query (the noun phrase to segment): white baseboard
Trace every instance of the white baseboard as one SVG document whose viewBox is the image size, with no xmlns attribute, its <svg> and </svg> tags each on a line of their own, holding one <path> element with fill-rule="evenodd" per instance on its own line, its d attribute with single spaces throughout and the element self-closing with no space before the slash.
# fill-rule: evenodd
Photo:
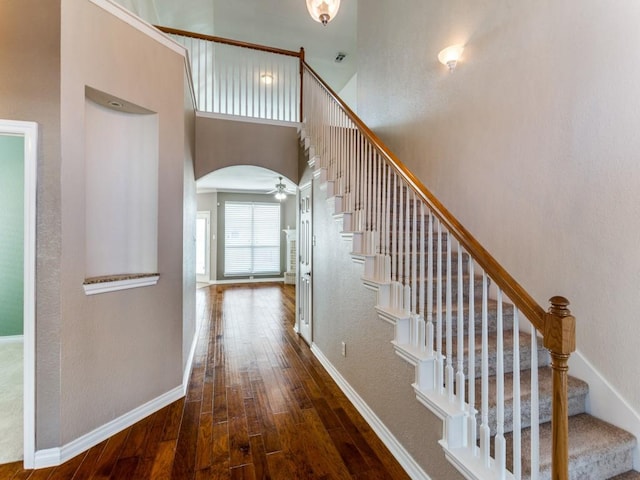
<svg viewBox="0 0 640 480">
<path fill-rule="evenodd" d="M 183 395 L 186 395 L 191 372 L 194 358 L 201 325 L 202 321 L 196 321 L 196 328 L 190 349 L 188 359 L 183 374 L 182 387 L 183 391 Z"/>
<path fill-rule="evenodd" d="M 184 387 L 180 385 L 169 391 L 92 431 L 60 447 L 36 451 L 34 465 L 35 469 L 57 466 L 69 460 L 146 417 L 183 397 Z"/>
<path fill-rule="evenodd" d="M 350 401 L 352 402 L 358 411 L 372 428 L 399 463 L 413 480 L 431 480 L 427 474 L 406 450 L 382 421 L 377 416 L 374 412 L 332 364 L 315 343 L 311 347 L 312 352 L 320 362 Z"/>
<path fill-rule="evenodd" d="M 261 283 L 280 282 L 284 282 L 284 277 L 277 277 L 273 278 L 254 278 L 252 279 L 244 278 L 225 280 L 214 280 L 209 283 L 212 285 L 235 284 L 254 283 Z"/>
<path fill-rule="evenodd" d="M 571 355 L 569 363 L 569 374 L 587 382 L 589 386 L 589 393 L 587 397 L 587 412 L 599 418 L 631 433 L 640 441 L 640 415 L 586 358 L 580 352 L 576 351 Z M 640 470 L 640 445 L 635 445 L 633 465 L 635 470 Z"/>
<path fill-rule="evenodd" d="M 1 336 L 0 339 L 0 345 L 5 344 L 17 343 L 21 343 L 25 340 L 23 335 L 15 335 L 13 336 Z"/>
</svg>

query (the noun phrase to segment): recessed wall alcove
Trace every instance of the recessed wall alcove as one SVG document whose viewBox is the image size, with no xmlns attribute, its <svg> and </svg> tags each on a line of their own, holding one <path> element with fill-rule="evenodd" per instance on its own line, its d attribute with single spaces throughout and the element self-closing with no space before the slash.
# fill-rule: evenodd
<svg viewBox="0 0 640 480">
<path fill-rule="evenodd" d="M 158 114 L 127 101 L 86 86 L 85 95 L 85 223 L 86 247 L 84 288 L 87 295 L 136 287 L 153 285 L 157 282 L 158 220 Z"/>
</svg>

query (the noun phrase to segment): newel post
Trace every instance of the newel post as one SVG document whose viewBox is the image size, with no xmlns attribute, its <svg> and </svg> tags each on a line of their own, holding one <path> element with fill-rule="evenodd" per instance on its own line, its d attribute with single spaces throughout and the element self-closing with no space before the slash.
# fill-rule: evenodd
<svg viewBox="0 0 640 480">
<path fill-rule="evenodd" d="M 568 480 L 569 467 L 568 462 L 569 453 L 568 440 L 568 362 L 570 355 L 575 349 L 575 319 L 568 308 L 569 302 L 566 298 L 559 296 L 554 296 L 549 301 L 551 305 L 545 315 L 544 330 L 544 346 L 550 351 L 553 383 L 552 426 L 552 480 Z"/>
</svg>

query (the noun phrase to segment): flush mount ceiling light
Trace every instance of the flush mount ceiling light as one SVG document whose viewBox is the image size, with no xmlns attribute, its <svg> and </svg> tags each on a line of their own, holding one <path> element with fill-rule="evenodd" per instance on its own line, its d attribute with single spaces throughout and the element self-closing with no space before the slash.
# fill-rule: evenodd
<svg viewBox="0 0 640 480">
<path fill-rule="evenodd" d="M 326 26 L 328 22 L 332 20 L 338 12 L 340 5 L 340 0 L 306 0 L 306 2 L 309 13 L 314 20 L 321 23 Z"/>
<path fill-rule="evenodd" d="M 273 82 L 273 75 L 268 73 L 264 73 L 260 75 L 260 77 L 261 81 L 266 85 L 271 85 Z"/>
<path fill-rule="evenodd" d="M 454 45 L 446 48 L 441 51 L 438 55 L 438 60 L 444 65 L 448 67 L 451 73 L 456 67 L 457 63 L 461 57 L 464 49 L 464 45 Z"/>
</svg>

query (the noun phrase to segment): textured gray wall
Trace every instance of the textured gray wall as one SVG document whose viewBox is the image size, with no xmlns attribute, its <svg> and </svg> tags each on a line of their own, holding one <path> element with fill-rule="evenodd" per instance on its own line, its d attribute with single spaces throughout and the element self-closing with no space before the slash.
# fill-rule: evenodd
<svg viewBox="0 0 640 480">
<path fill-rule="evenodd" d="M 60 273 L 61 229 L 60 200 L 61 190 L 60 173 L 61 161 L 60 128 L 60 1 L 23 0 L 0 2 L 0 96 L 0 117 L 7 119 L 39 122 L 37 204 L 36 317 L 36 387 L 36 439 L 38 448 L 45 448 L 59 445 L 60 413 L 60 338 L 61 318 Z"/>
<path fill-rule="evenodd" d="M 221 168 L 236 165 L 253 165 L 263 167 L 279 173 L 288 179 L 298 179 L 298 140 L 297 125 L 285 126 L 254 122 L 211 118 L 198 116 L 196 122 L 196 179 Z"/>
</svg>

